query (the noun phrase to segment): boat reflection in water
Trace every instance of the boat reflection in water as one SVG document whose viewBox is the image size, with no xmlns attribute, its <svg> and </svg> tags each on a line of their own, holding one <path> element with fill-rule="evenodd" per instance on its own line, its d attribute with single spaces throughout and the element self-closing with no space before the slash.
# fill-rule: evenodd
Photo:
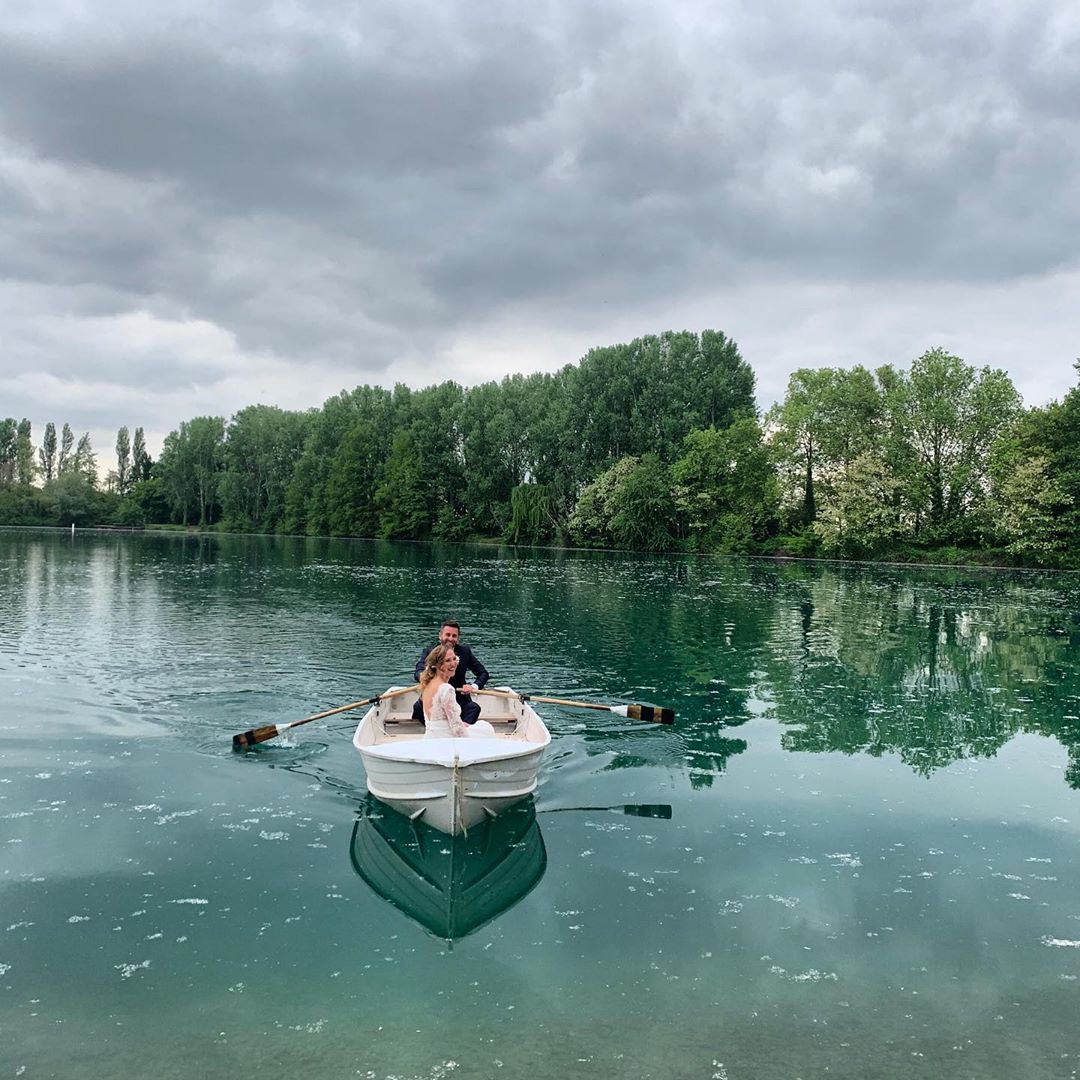
<svg viewBox="0 0 1080 1080">
<path fill-rule="evenodd" d="M 410 820 L 369 793 L 360 805 L 351 840 L 350 856 L 355 871 L 375 892 L 438 937 L 451 942 L 469 935 L 515 905 L 537 885 L 546 870 L 547 856 L 532 797 L 469 830 L 467 834 L 450 835 L 418 820 Z M 615 813 L 657 819 L 671 819 L 670 805 L 631 805 L 548 808 L 545 813 Z"/>
<path fill-rule="evenodd" d="M 468 833 L 451 836 L 420 821 L 412 821 L 369 795 L 361 804 L 351 841 L 351 859 L 355 870 L 374 891 L 438 937 L 451 941 L 465 937 L 512 907 L 533 889 L 545 873 L 547 857 L 532 798 L 470 829 Z"/>
</svg>

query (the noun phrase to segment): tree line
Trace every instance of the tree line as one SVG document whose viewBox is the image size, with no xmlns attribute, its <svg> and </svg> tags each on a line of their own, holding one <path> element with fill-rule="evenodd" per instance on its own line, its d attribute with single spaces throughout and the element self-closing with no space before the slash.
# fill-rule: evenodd
<svg viewBox="0 0 1080 1080">
<path fill-rule="evenodd" d="M 1008 375 L 933 348 L 902 370 L 892 366 L 800 369 L 791 374 L 785 397 L 763 414 L 756 406 L 754 374 L 734 342 L 720 331 L 664 333 L 593 351 L 557 372 L 510 376 L 467 389 L 451 381 L 419 389 L 360 386 L 303 413 L 254 404 L 230 417 L 202 416 L 186 420 L 166 437 L 157 462 L 147 456 L 142 429 L 118 431 L 115 466 L 100 483 L 90 441 L 49 424 L 37 449 L 27 421 L 0 420 L 0 521 L 12 523 L 174 524 L 237 531 L 429 540 L 483 539 L 638 550 L 892 558 L 990 559 L 1024 565 L 1073 566 L 1080 521 L 1080 386 L 1046 407 L 1025 408 Z"/>
</svg>

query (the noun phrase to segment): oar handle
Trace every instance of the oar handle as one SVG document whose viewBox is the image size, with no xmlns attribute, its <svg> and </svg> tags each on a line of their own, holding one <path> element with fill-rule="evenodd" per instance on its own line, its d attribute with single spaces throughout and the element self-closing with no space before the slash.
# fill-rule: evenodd
<svg viewBox="0 0 1080 1080">
<path fill-rule="evenodd" d="M 611 711 L 612 707 L 593 703 L 585 703 L 563 699 L 520 693 L 515 691 L 493 690 L 482 689 L 474 692 L 481 694 L 518 699 L 525 701 L 535 701 L 548 704 L 553 704 L 606 711 Z"/>
<path fill-rule="evenodd" d="M 273 738 L 289 729 L 368 705 L 399 696 L 417 689 L 419 684 L 390 691 L 386 693 L 321 712 L 299 720 L 279 725 L 270 725 L 233 736 L 233 749 L 242 749 Z"/>
<path fill-rule="evenodd" d="M 602 704 L 581 702 L 572 700 L 550 697 L 530 695 L 529 699 L 544 703 L 609 712 L 614 711 L 614 707 Z"/>
<path fill-rule="evenodd" d="M 639 704 L 623 705 L 606 705 L 544 696 L 497 690 L 479 690 L 477 693 L 516 698 L 521 700 L 608 712 L 638 720 L 670 725 L 674 723 L 674 713 L 672 709 Z"/>
</svg>

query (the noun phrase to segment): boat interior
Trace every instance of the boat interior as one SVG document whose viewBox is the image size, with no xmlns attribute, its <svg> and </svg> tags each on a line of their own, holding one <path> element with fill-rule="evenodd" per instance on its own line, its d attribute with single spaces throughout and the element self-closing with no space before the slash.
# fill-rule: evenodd
<svg viewBox="0 0 1080 1080">
<path fill-rule="evenodd" d="M 524 741 L 536 741 L 536 733 L 530 730 L 536 722 L 534 713 L 508 688 L 495 688 L 500 694 L 485 693 L 475 696 L 480 708 L 480 718 L 492 724 L 496 738 Z M 423 737 L 425 730 L 423 723 L 412 718 L 413 706 L 419 696 L 415 691 L 379 702 L 377 715 L 382 728 L 377 742 L 407 741 Z M 501 696 L 503 690 L 507 696 Z"/>
</svg>

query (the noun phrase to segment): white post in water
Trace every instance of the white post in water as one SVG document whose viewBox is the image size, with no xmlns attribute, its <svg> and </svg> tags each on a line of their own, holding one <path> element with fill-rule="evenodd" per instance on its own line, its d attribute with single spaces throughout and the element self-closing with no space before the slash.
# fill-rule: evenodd
<svg viewBox="0 0 1080 1080">
<path fill-rule="evenodd" d="M 71 526 L 71 532 L 72 538 L 74 538 L 75 532 L 75 523 L 73 522 Z"/>
</svg>

